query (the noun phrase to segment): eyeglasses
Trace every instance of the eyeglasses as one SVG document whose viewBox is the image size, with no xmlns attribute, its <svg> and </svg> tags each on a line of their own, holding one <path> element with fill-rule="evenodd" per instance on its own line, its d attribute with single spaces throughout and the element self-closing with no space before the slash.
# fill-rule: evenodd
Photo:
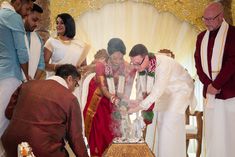
<svg viewBox="0 0 235 157">
<path fill-rule="evenodd" d="M 211 22 L 212 21 L 216 19 L 222 12 L 219 13 L 219 14 L 214 17 L 210 18 L 207 18 L 202 16 L 202 20 L 205 21 Z"/>
<path fill-rule="evenodd" d="M 142 63 L 131 63 L 131 65 L 137 66 L 141 66 L 143 63 L 145 59 L 145 57 L 144 57 L 141 62 Z"/>
</svg>

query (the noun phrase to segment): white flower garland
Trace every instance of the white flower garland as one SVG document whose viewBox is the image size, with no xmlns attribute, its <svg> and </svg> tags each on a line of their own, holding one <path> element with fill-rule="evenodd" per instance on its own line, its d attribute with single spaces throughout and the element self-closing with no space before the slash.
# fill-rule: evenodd
<svg viewBox="0 0 235 157">
<path fill-rule="evenodd" d="M 154 84 L 155 78 L 156 77 L 147 75 L 147 73 L 143 75 L 140 75 L 140 84 L 142 93 L 146 93 L 149 94 Z"/>
<path fill-rule="evenodd" d="M 114 95 L 116 95 L 118 93 L 121 94 L 125 93 L 124 92 L 125 84 L 125 76 L 123 75 L 119 75 L 118 80 L 117 93 L 116 93 L 116 90 L 114 82 L 113 73 L 112 69 L 110 65 L 106 65 L 105 69 L 105 73 L 108 87 L 109 92 Z"/>
<path fill-rule="evenodd" d="M 149 94 L 152 89 L 153 85 L 154 85 L 155 77 L 156 61 L 156 56 L 155 58 L 154 54 L 150 54 L 149 58 L 150 64 L 149 68 L 148 69 L 148 70 L 141 72 L 139 72 L 140 80 L 140 84 L 142 93 L 146 93 Z"/>
<path fill-rule="evenodd" d="M 110 76 L 108 77 L 106 77 L 108 86 L 109 92 L 114 95 L 116 94 L 119 93 L 122 94 L 124 93 L 125 83 L 125 77 L 123 75 L 119 75 L 118 82 L 118 87 L 117 85 L 118 89 L 117 87 L 117 93 L 116 93 L 116 90 L 114 82 L 114 78 Z"/>
</svg>

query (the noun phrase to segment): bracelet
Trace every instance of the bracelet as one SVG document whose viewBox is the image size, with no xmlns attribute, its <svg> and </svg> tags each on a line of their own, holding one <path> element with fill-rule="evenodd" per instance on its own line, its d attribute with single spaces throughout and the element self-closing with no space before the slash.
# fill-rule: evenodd
<svg viewBox="0 0 235 157">
<path fill-rule="evenodd" d="M 118 106 L 120 101 L 119 97 L 118 99 L 117 97 L 114 102 L 115 105 Z"/>
<path fill-rule="evenodd" d="M 110 99 L 111 103 L 115 104 L 114 103 L 116 98 L 114 97 L 116 96 L 111 96 Z"/>
<path fill-rule="evenodd" d="M 119 101 L 120 102 L 119 98 L 114 95 L 112 96 L 111 96 L 110 100 L 112 104 L 117 105 L 118 105 Z"/>
</svg>

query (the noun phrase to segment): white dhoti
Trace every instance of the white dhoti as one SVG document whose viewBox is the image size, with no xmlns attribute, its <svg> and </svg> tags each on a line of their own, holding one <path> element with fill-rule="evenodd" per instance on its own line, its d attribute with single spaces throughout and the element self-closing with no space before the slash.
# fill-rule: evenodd
<svg viewBox="0 0 235 157">
<path fill-rule="evenodd" d="M 149 127 L 147 131 L 146 140 L 148 144 L 152 144 L 153 145 L 149 147 L 153 150 L 153 151 L 156 157 L 186 157 L 186 139 L 185 122 L 185 118 L 184 114 L 182 114 L 171 112 L 158 112 L 157 115 L 157 131 L 155 128 L 156 124 L 153 123 L 153 125 Z M 151 136 L 156 139 L 152 139 L 152 142 L 150 135 Z M 154 146 L 154 148 L 151 148 L 152 146 Z M 153 119 L 156 120 L 156 118 Z"/>
<path fill-rule="evenodd" d="M 19 86 L 20 86 L 21 82 L 21 81 L 13 77 L 12 78 L 8 78 L 6 79 L 0 80 L 0 138 L 8 125 L 9 122 L 5 116 L 5 110 L 9 102 L 12 95 Z"/>
<path fill-rule="evenodd" d="M 152 152 L 156 155 L 157 153 L 158 144 L 158 140 L 156 139 L 158 139 L 157 135 L 158 137 L 157 132 L 157 119 L 158 113 L 156 112 L 154 112 L 154 116 L 151 124 L 148 125 L 147 128 L 145 140 Z"/>
<path fill-rule="evenodd" d="M 235 153 L 234 144 L 235 146 L 235 124 L 234 126 L 235 118 L 235 98 L 231 98 L 231 99 L 224 100 L 218 99 L 214 99 L 213 103 L 209 106 L 205 106 L 204 113 L 205 126 L 204 127 L 204 149 L 203 156 L 206 157 L 234 157 Z"/>
</svg>

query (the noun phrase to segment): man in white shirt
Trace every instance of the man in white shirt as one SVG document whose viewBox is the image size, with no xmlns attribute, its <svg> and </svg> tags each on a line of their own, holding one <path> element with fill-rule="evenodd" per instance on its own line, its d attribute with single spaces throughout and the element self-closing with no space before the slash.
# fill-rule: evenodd
<svg viewBox="0 0 235 157">
<path fill-rule="evenodd" d="M 164 55 L 159 54 L 155 55 L 154 54 L 150 54 L 145 46 L 141 44 L 136 44 L 132 49 L 129 55 L 131 59 L 131 64 L 136 68 L 139 73 L 137 80 L 137 99 L 143 99 L 140 101 L 133 101 L 130 105 L 129 113 L 136 112 L 140 110 L 145 110 L 149 108 L 155 102 L 155 106 L 153 109 L 154 113 L 153 124 L 151 124 L 147 130 L 146 141 L 157 157 L 186 157 L 186 149 L 185 116 L 185 111 L 188 105 L 195 105 L 194 88 L 193 80 L 185 69 L 184 67 L 183 67 L 173 59 Z M 148 135 L 150 134 L 155 136 L 149 137 Z M 156 110 L 158 112 L 156 115 Z"/>
<path fill-rule="evenodd" d="M 43 47 L 43 43 L 40 37 L 37 32 L 33 31 L 36 29 L 41 18 L 41 14 L 43 13 L 43 9 L 38 5 L 39 4 L 33 3 L 33 7 L 29 15 L 24 18 L 25 20 L 24 25 L 26 32 L 28 44 L 29 60 L 29 70 L 28 72 L 31 78 L 34 79 L 40 79 L 45 68 L 44 56 Z"/>
</svg>

